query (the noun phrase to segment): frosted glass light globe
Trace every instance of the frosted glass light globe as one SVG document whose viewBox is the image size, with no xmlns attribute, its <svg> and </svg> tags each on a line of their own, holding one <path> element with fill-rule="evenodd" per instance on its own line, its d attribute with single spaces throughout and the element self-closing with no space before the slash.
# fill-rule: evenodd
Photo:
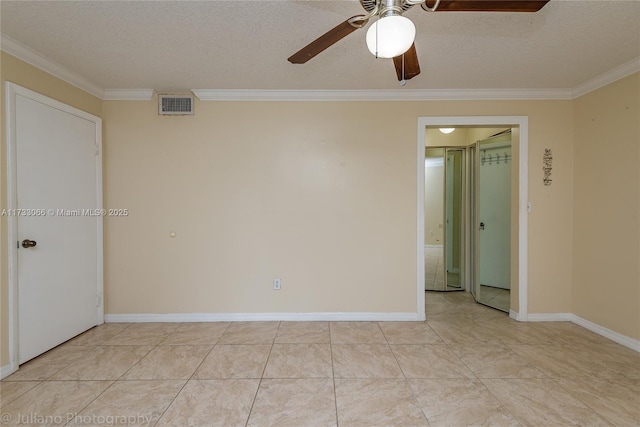
<svg viewBox="0 0 640 427">
<path fill-rule="evenodd" d="M 366 41 L 369 51 L 374 55 L 380 58 L 392 58 L 403 54 L 410 48 L 414 41 L 416 31 L 415 26 L 411 20 L 405 17 L 397 15 L 384 17 L 379 19 L 370 26 L 366 35 Z"/>
</svg>

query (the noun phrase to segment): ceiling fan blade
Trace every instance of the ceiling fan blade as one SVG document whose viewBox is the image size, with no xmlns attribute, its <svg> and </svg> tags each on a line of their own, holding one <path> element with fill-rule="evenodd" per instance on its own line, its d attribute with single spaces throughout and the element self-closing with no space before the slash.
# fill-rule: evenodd
<svg viewBox="0 0 640 427">
<path fill-rule="evenodd" d="M 393 60 L 398 80 L 399 81 L 408 80 L 420 74 L 420 68 L 418 60 L 417 52 L 414 44 L 412 44 L 408 51 L 401 55 L 393 58 Z M 404 58 L 404 65 L 403 62 L 403 56 Z"/>
<path fill-rule="evenodd" d="M 492 12 L 537 12 L 551 0 L 441 0 L 441 1 L 436 11 L 457 11 L 459 12 L 466 11 L 483 12 L 481 11 Z M 432 7 L 435 5 L 435 0 L 427 0 L 427 6 Z"/>
<path fill-rule="evenodd" d="M 327 32 L 288 58 L 288 61 L 294 64 L 303 64 L 354 31 L 360 27 L 354 27 L 350 22 L 355 16 L 345 21 Z"/>
</svg>

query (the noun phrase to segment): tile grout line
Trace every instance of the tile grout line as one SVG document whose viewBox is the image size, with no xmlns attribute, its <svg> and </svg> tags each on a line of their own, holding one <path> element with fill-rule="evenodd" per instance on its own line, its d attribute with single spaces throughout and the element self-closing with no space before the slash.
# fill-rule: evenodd
<svg viewBox="0 0 640 427">
<path fill-rule="evenodd" d="M 330 357 L 331 361 L 332 377 L 334 397 L 335 417 L 336 423 L 336 427 L 339 427 L 338 409 L 337 396 L 336 383 L 334 363 L 333 346 L 332 336 L 331 331 L 331 323 L 333 322 L 328 322 L 329 334 Z"/>
<path fill-rule="evenodd" d="M 263 381 L 266 368 L 269 362 L 275 341 L 279 330 L 282 323 L 283 322 L 279 321 L 277 326 L 276 331 L 271 342 L 271 346 L 264 366 L 261 373 L 256 391 L 247 415 L 247 419 L 245 423 L 245 427 L 247 427 L 251 417 L 251 414 L 255 405 L 259 391 L 261 387 Z"/>
<path fill-rule="evenodd" d="M 113 380 L 73 380 L 76 381 L 111 381 L 111 384 L 105 388 L 102 392 L 98 393 L 93 399 L 84 406 L 78 410 L 73 419 L 64 424 L 67 426 L 77 418 L 77 416 L 94 402 L 115 384 L 119 380 L 117 379 Z M 112 339 L 123 332 L 131 327 L 131 324 L 125 328 L 121 331 L 109 338 L 108 340 Z M 99 347 L 105 347 L 104 342 L 102 345 L 98 345 L 94 346 L 94 350 Z M 78 358 L 64 368 L 65 369 L 80 359 Z M 139 361 L 133 364 L 125 373 L 139 362 Z M 57 372 L 57 373 L 62 371 L 62 369 Z M 59 380 L 62 381 L 68 381 L 66 380 Z M 151 350 L 144 355 L 149 353 Z M 140 360 L 144 357 L 143 355 Z M 125 374 L 123 373 L 121 376 Z"/>
<path fill-rule="evenodd" d="M 124 376 L 139 363 L 143 359 L 150 354 L 153 350 L 159 346 L 161 341 L 167 338 L 165 337 L 171 334 L 167 333 L 166 335 L 160 342 L 153 346 L 130 367 L 121 374 L 117 379 L 113 380 L 111 384 L 78 412 L 78 414 L 85 410 L 88 406 L 94 402 L 115 384 L 119 381 L 121 381 Z M 110 340 L 131 327 L 133 325 L 129 325 L 129 326 L 119 333 L 115 335 L 108 340 Z M 175 329 L 179 329 L 177 325 Z M 74 421 L 77 416 L 74 417 Z"/>
<path fill-rule="evenodd" d="M 29 392 L 39 385 L 45 381 L 46 380 L 36 380 L 32 381 L 20 381 L 20 383 L 33 382 L 37 382 L 37 384 L 14 397 L 13 399 L 7 402 L 3 401 L 4 404 L 0 405 L 0 409 L 5 407 L 7 406 L 25 394 Z M 1 381 L 0 382 L 0 392 L 1 390 L 1 384 L 4 383 L 12 383 L 11 381 L 7 381 L 3 380 Z"/>
<path fill-rule="evenodd" d="M 489 389 L 485 383 L 482 378 L 478 378 L 478 379 L 488 392 L 500 405 L 499 407 L 503 409 L 515 419 L 521 426 L 525 426 L 527 424 L 523 424 L 523 422 L 519 418 L 506 408 L 505 403 Z M 492 379 L 486 378 L 484 379 L 486 380 L 490 380 Z"/>
<path fill-rule="evenodd" d="M 497 387 L 500 383 L 493 383 L 494 380 L 503 381 L 507 384 L 511 381 L 511 388 L 519 384 L 520 389 L 523 397 L 527 397 L 524 402 L 525 405 L 528 400 L 526 389 L 529 385 L 533 385 L 537 381 L 551 380 L 551 382 L 547 383 L 549 387 L 554 384 L 553 388 L 557 387 L 560 392 L 565 395 L 569 406 L 582 407 L 585 411 L 590 411 L 591 417 L 597 417 L 601 420 L 608 422 L 610 417 L 617 419 L 616 413 L 612 412 L 610 414 L 608 408 L 601 408 L 604 412 L 609 414 L 609 418 L 591 407 L 598 407 L 599 403 L 597 400 L 591 401 L 591 391 L 584 395 L 580 393 L 574 395 L 575 392 L 580 390 L 579 384 L 583 381 L 587 381 L 587 375 L 596 376 L 603 379 L 602 385 L 594 384 L 595 390 L 600 390 L 603 385 L 606 388 L 607 381 L 615 381 L 620 373 L 627 372 L 634 367 L 634 363 L 636 359 L 630 358 L 625 353 L 608 352 L 608 350 L 603 348 L 594 354 L 595 360 L 590 365 L 588 349 L 594 346 L 598 346 L 598 342 L 592 342 L 587 335 L 585 338 L 579 331 L 573 334 L 571 329 L 559 328 L 556 334 L 556 328 L 537 328 L 535 323 L 531 329 L 527 328 L 522 331 L 526 333 L 522 335 L 518 335 L 519 328 L 507 328 L 510 323 L 497 323 L 485 316 L 480 316 L 474 309 L 466 312 L 461 320 L 465 320 L 459 325 L 461 333 L 469 325 L 475 324 L 479 327 L 484 327 L 481 325 L 488 325 L 493 324 L 497 325 L 485 334 L 484 333 L 474 336 L 469 333 L 464 333 L 456 338 L 455 331 L 457 330 L 444 328 L 444 323 L 455 322 L 454 317 L 448 320 L 444 318 L 436 321 L 438 327 L 442 326 L 441 332 L 445 332 L 447 336 L 455 340 L 451 342 L 445 341 L 431 326 L 428 322 L 419 322 L 426 324 L 429 329 L 441 341 L 437 344 L 421 342 L 425 339 L 419 334 L 416 336 L 410 334 L 408 339 L 402 339 L 400 343 L 390 344 L 389 339 L 393 340 L 394 329 L 389 329 L 390 335 L 387 337 L 382 327 L 388 322 L 376 322 L 381 331 L 388 349 L 390 348 L 393 356 L 401 371 L 403 380 L 406 384 L 413 379 L 408 378 L 398 359 L 402 352 L 396 354 L 393 350 L 394 346 L 403 346 L 402 341 L 406 341 L 416 346 L 435 347 L 439 344 L 444 345 L 442 348 L 452 351 L 456 358 L 460 360 L 459 366 L 468 370 L 472 373 L 472 377 L 465 379 L 469 381 L 478 381 L 482 386 L 483 394 L 488 391 L 487 395 L 494 399 L 491 403 L 487 402 L 487 407 L 489 411 L 497 411 L 499 409 L 513 418 L 518 425 L 522 425 L 530 419 L 521 412 L 521 402 L 512 400 L 511 394 L 505 394 Z M 484 365 L 480 364 L 477 368 L 478 374 L 468 366 L 475 366 L 474 361 L 479 360 L 475 356 L 470 358 L 464 353 L 457 353 L 454 349 L 466 346 L 474 347 L 478 346 L 481 347 L 499 345 L 493 343 L 495 337 L 498 337 L 498 344 L 513 352 L 528 366 L 539 370 L 543 377 L 541 378 L 521 378 L 517 377 L 523 372 L 510 370 L 488 371 L 484 371 Z M 102 344 L 100 345 L 85 346 L 83 350 L 78 349 L 70 348 L 69 354 L 74 355 L 75 351 L 79 350 L 82 354 L 80 357 L 68 363 L 63 356 L 60 360 L 66 365 L 50 376 L 43 380 L 28 381 L 35 384 L 32 388 L 13 397 L 13 399 L 5 405 L 22 407 L 24 404 L 14 405 L 11 403 L 18 399 L 22 400 L 23 394 L 29 394 L 33 395 L 37 398 L 40 394 L 32 391 L 37 387 L 41 387 L 44 383 L 67 382 L 71 380 L 62 380 L 48 379 L 54 376 L 59 372 L 79 362 L 87 352 L 91 352 L 100 347 L 106 347 Z M 78 414 L 91 405 L 117 383 L 125 383 L 131 380 L 123 379 L 134 367 L 139 365 L 144 358 L 149 356 L 149 353 L 164 345 L 161 343 L 168 338 L 161 338 L 161 342 L 151 346 L 148 352 L 141 356 L 130 368 L 125 370 L 123 374 L 115 380 L 109 380 L 112 384 L 105 384 L 106 388 L 100 392 L 89 402 L 84 407 L 79 409 Z M 256 402 L 259 391 L 264 379 L 271 355 L 276 357 L 277 353 L 272 352 L 278 338 L 279 331 L 286 331 L 282 327 L 284 323 L 278 323 L 275 335 L 271 343 L 271 347 L 262 369 L 262 373 L 259 378 L 252 379 L 255 385 L 255 379 L 259 379 L 257 386 L 245 425 L 248 425 L 251 418 L 251 414 Z M 183 391 L 188 383 L 193 380 L 196 374 L 212 351 L 218 346 L 219 337 L 204 356 L 189 378 L 185 380 L 182 386 L 171 400 L 171 393 L 164 401 L 171 401 L 165 407 L 163 412 L 158 411 L 156 414 L 160 413 L 159 417 L 155 424 L 158 425 L 163 416 L 166 416 L 168 409 L 175 405 L 177 398 Z M 331 329 L 331 322 L 328 322 L 329 328 L 329 347 L 331 359 L 331 366 L 334 396 L 335 414 L 335 422 L 338 423 L 338 412 L 336 382 L 336 378 L 334 360 L 332 335 L 332 331 L 340 332 L 335 328 Z M 578 357 L 575 363 L 567 361 L 566 370 L 563 363 L 556 368 L 555 365 L 551 366 L 552 372 L 548 375 L 537 367 L 542 365 L 543 368 L 560 357 L 572 357 L 574 356 Z M 433 383 L 433 385 L 424 390 L 428 393 L 437 393 L 441 390 L 440 386 L 436 387 L 437 383 Z M 548 413 L 554 416 L 559 415 L 558 408 L 552 406 L 548 411 L 542 410 L 543 413 Z M 415 401 L 422 393 L 417 393 L 409 386 L 409 392 Z M 511 411 L 507 410 L 503 401 L 510 405 L 512 410 L 519 414 L 520 419 L 513 415 Z M 85 380 L 73 380 L 75 383 L 105 381 L 107 380 L 95 380 L 87 379 Z M 128 325 L 127 327 L 112 337 L 105 339 L 110 340 L 115 339 L 115 336 L 125 332 L 132 325 Z M 616 363 L 609 369 L 599 370 L 610 362 Z M 468 406 L 463 401 L 457 404 L 457 408 L 464 408 Z M 620 389 L 628 392 L 634 390 L 627 385 Z M 580 343 L 585 344 L 577 348 L 573 348 L 573 342 Z M 545 336 L 549 337 L 548 342 L 539 342 Z M 479 338 L 491 341 L 490 343 L 482 343 Z M 525 357 L 520 355 L 519 349 L 523 349 Z M 533 352 L 530 357 L 526 356 L 531 352 L 525 348 L 529 348 Z M 561 385 L 563 378 L 570 380 Z M 229 327 L 228 323 L 221 336 L 224 334 Z M 538 387 L 542 387 L 545 383 L 538 383 Z M 463 360 L 462 356 L 466 356 L 467 363 Z M 441 384 L 446 389 L 446 381 Z M 75 420 L 71 420 L 67 425 L 71 425 Z M 108 345 L 111 347 L 121 347 L 117 345 Z M 134 347 L 135 345 L 128 344 L 127 347 Z M 306 378 L 304 372 L 300 378 Z M 627 396 L 625 402 L 631 402 Z M 376 370 L 378 374 L 382 372 L 380 369 Z M 563 337 L 566 337 L 567 341 L 562 341 Z M 175 384 L 174 388 L 178 388 L 179 384 Z M 499 399 L 498 395 L 502 396 L 503 400 Z M 8 382 L 16 382 L 14 381 L 3 381 L 3 383 Z M 487 385 L 488 383 L 492 388 L 491 390 Z M 32 372 L 38 373 L 39 369 Z M 616 398 L 615 394 L 610 399 Z M 591 402 L 591 406 L 590 405 L 584 402 Z M 534 355 L 540 353 L 540 357 Z M 573 404 L 567 399 L 573 400 Z M 245 408 L 249 406 L 247 401 Z M 245 397 L 251 398 L 250 394 Z M 470 318 L 465 317 L 472 314 Z M 540 333 L 533 333 L 538 330 Z M 422 411 L 423 414 L 426 418 L 426 414 Z M 402 327 L 399 332 L 403 332 Z M 40 368 L 40 364 L 35 367 Z M 435 375 L 440 375 L 436 371 Z M 629 415 L 624 415 L 625 419 Z M 299 344 L 296 342 L 290 344 Z M 401 378 L 392 378 L 396 380 Z M 17 381 L 21 383 L 26 381 Z M 25 402 L 30 400 L 26 398 Z M 86 352 L 82 351 L 87 348 Z M 529 380 L 534 382 L 528 383 Z M 345 407 L 343 401 L 343 409 Z M 21 388 L 16 389 L 21 391 Z M 301 343 L 306 345 L 308 343 Z M 431 377 L 435 379 L 438 377 Z M 571 386 L 575 383 L 577 385 Z M 421 409 L 418 401 L 419 408 Z"/>
<path fill-rule="evenodd" d="M 597 410 L 587 403 L 580 398 L 571 393 L 571 390 L 564 386 L 560 383 L 557 380 L 562 377 L 557 377 L 559 378 L 548 378 L 555 383 L 568 394 L 568 395 L 577 400 L 588 408 L 611 424 L 613 426 L 615 426 L 615 423 L 611 421 L 608 417 L 602 414 Z"/>
<path fill-rule="evenodd" d="M 75 421 L 79 414 L 94 402 L 108 390 L 116 383 L 116 380 L 110 380 L 111 382 L 112 383 L 101 392 L 96 395 L 93 399 L 84 406 L 78 410 L 75 414 L 74 418 L 68 422 L 63 425 L 65 426 L 69 426 L 71 422 Z M 86 381 L 110 381 L 108 380 L 83 380 Z"/>
<path fill-rule="evenodd" d="M 42 380 L 35 380 L 39 382 L 32 388 L 17 396 L 5 405 L 6 406 L 37 387 L 46 382 L 61 381 L 110 381 L 108 380 L 52 380 L 51 378 L 63 370 L 80 360 L 83 356 L 99 347 L 103 345 L 77 345 L 73 347 L 86 347 L 87 349 L 75 359 L 72 360 L 68 363 Z M 60 344 L 49 351 L 53 350 L 64 345 L 73 345 L 69 343 L 76 338 L 101 325 L 96 325 L 88 330 Z M 76 415 L 81 412 L 113 385 L 115 381 L 111 379 L 112 383 L 107 388 L 97 395 L 86 405 L 79 409 Z M 131 326 L 131 323 L 121 331 L 108 338 L 111 339 L 123 332 Z M 67 426 L 69 423 L 65 423 Z"/>
<path fill-rule="evenodd" d="M 521 425 L 523 425 L 519 419 L 506 408 L 503 401 L 498 398 L 486 385 L 483 380 L 483 378 L 481 378 L 463 361 L 461 357 L 457 355 L 457 354 L 453 348 L 448 348 L 460 361 L 463 366 L 473 374 L 475 380 L 477 380 L 485 389 L 499 404 L 498 408 L 500 408 L 510 415 Z"/>
<path fill-rule="evenodd" d="M 229 326 L 229 323 L 227 325 L 209 351 L 198 365 L 189 378 L 187 379 L 179 390 L 159 416 L 157 421 L 154 424 L 154 426 L 158 424 L 162 418 L 166 413 L 171 406 L 173 405 L 177 398 L 187 385 L 191 381 L 198 370 L 216 346 L 221 337 L 225 333 Z"/>
<path fill-rule="evenodd" d="M 416 404 L 424 418 L 428 427 L 430 424 L 428 418 L 424 412 L 416 394 L 411 387 L 409 383 L 409 379 L 406 375 L 400 363 L 397 358 L 397 356 L 393 350 L 384 331 L 380 325 L 380 322 L 378 322 L 378 327 L 379 327 L 391 352 L 403 376 L 404 381 Z"/>
</svg>

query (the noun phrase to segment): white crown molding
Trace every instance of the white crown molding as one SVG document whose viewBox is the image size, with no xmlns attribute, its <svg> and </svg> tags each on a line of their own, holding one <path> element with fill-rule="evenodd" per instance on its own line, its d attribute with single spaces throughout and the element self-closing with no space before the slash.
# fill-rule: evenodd
<svg viewBox="0 0 640 427">
<path fill-rule="evenodd" d="M 453 90 L 445 89 L 413 90 L 408 89 L 400 90 L 241 90 L 192 89 L 193 93 L 202 101 L 402 101 L 465 100 L 571 100 L 573 91 L 569 89 L 457 89 Z"/>
<path fill-rule="evenodd" d="M 640 71 L 640 56 L 614 68 L 598 76 L 571 89 L 423 89 L 413 90 L 409 89 L 393 90 L 259 90 L 195 89 L 191 90 L 201 101 L 418 101 L 493 100 L 572 100 Z M 87 79 L 69 70 L 30 48 L 0 32 L 0 49 L 60 79 L 104 100 L 152 100 L 154 89 L 104 89 Z"/>
<path fill-rule="evenodd" d="M 640 71 L 640 56 L 630 61 L 620 65 L 574 88 L 572 92 L 572 98 L 574 99 L 612 83 L 639 71 Z"/>
<path fill-rule="evenodd" d="M 104 89 L 83 77 L 72 72 L 37 52 L 1 33 L 0 34 L 0 49 L 29 64 L 62 80 L 87 92 L 97 97 L 102 99 L 104 95 Z"/>
<path fill-rule="evenodd" d="M 114 100 L 137 101 L 148 101 L 153 98 L 154 90 L 152 89 L 105 89 L 103 99 L 106 100 Z"/>
<path fill-rule="evenodd" d="M 146 322 L 222 322 L 245 321 L 420 321 L 418 313 L 410 312 L 385 313 L 367 312 L 315 312 L 309 313 L 278 312 L 274 313 L 179 313 L 157 314 L 153 313 L 145 314 L 105 314 L 105 323 L 118 323 L 123 322 L 127 323 Z"/>
</svg>

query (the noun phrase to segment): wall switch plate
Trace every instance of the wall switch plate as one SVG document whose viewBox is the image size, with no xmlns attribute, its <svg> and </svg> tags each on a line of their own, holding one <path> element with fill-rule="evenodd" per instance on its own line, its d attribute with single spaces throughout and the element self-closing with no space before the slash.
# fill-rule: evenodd
<svg viewBox="0 0 640 427">
<path fill-rule="evenodd" d="M 279 278 L 275 278 L 273 281 L 273 289 L 276 290 L 280 290 L 281 288 L 281 279 Z"/>
</svg>

